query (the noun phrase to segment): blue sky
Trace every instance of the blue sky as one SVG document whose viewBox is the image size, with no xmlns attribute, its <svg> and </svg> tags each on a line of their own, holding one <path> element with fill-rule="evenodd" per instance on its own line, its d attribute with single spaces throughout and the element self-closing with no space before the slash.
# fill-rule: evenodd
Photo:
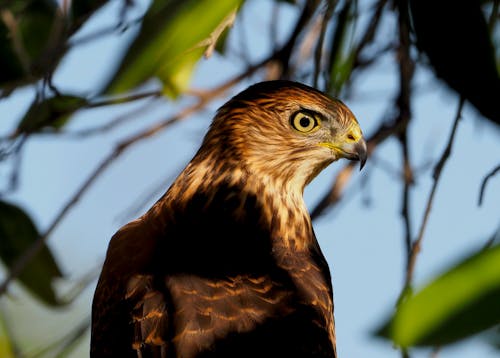
<svg viewBox="0 0 500 358">
<path fill-rule="evenodd" d="M 372 337 L 372 332 L 391 311 L 403 283 L 404 263 L 404 232 L 400 212 L 402 185 L 397 175 L 379 163 L 386 163 L 397 172 L 400 168 L 400 149 L 395 140 L 389 140 L 380 146 L 363 171 L 355 173 L 349 186 L 347 200 L 315 221 L 316 234 L 332 271 L 339 356 L 354 358 L 389 358 L 401 356 L 389 343 Z M 221 99 L 202 112 L 131 148 L 103 174 L 52 235 L 50 244 L 69 278 L 77 278 L 102 262 L 109 239 L 120 226 L 141 213 L 159 197 L 195 152 L 216 109 L 226 99 Z M 467 105 L 460 123 L 453 150 L 440 182 L 415 273 L 415 282 L 420 286 L 453 262 L 483 245 L 499 225 L 500 180 L 494 178 L 489 182 L 484 204 L 478 208 L 477 199 L 482 178 L 498 163 L 500 156 L 499 130 L 480 118 L 475 110 Z M 119 140 L 175 112 L 185 104 L 171 102 L 154 107 L 112 132 L 79 140 L 68 137 L 39 136 L 30 140 L 25 147 L 20 188 L 10 199 L 24 206 L 41 228 L 47 227 L 70 196 L 102 159 L 108 155 Z M 458 104 L 458 97 L 434 80 L 431 71 L 419 69 L 416 75 L 417 83 L 410 137 L 412 161 L 421 167 L 439 157 L 448 137 Z M 12 298 L 1 303 L 9 321 L 16 319 L 14 333 L 23 343 L 33 348 L 66 332 L 70 327 L 90 314 L 90 302 L 94 288 L 93 284 L 74 304 L 65 309 L 53 311 L 42 310 L 15 286 Z M 352 96 L 344 99 L 356 115 L 365 133 L 370 135 L 383 116 L 390 112 L 396 89 L 396 67 L 391 57 L 385 56 L 374 69 L 357 78 Z M 108 37 L 74 50 L 53 78 L 59 89 L 87 94 L 105 78 L 113 64 L 113 54 L 123 48 L 124 41 Z M 248 49 L 255 61 L 261 58 L 270 50 L 263 29 L 271 21 L 269 1 L 249 1 L 244 8 L 244 24 L 252 27 Z M 194 88 L 211 87 L 241 70 L 243 64 L 215 55 L 197 68 L 193 83 Z M 68 128 L 73 131 L 102 124 L 141 105 L 135 103 L 116 107 L 93 109 L 77 115 Z M 0 104 L 0 112 L 4 119 L 0 124 L 0 133 L 9 133 L 32 98 L 33 90 L 22 89 Z M 480 337 L 441 350 L 439 358 L 498 357 L 498 352 L 493 351 Z M 420 224 L 431 183 L 431 169 L 420 171 L 412 191 L 412 217 L 415 235 Z M 320 174 L 305 192 L 306 201 L 311 208 L 328 188 L 343 162 L 337 162 Z M 105 8 L 83 31 L 91 31 L 115 19 L 116 2 Z M 295 9 L 284 4 L 279 23 L 280 34 L 284 36 L 296 17 Z M 88 335 L 73 357 L 88 356 Z M 429 357 L 429 350 L 416 350 L 412 357 Z M 392 24 L 388 21 L 383 30 L 391 37 Z M 237 42 L 239 28 L 237 23 L 233 35 Z M 138 205 L 152 193 L 144 208 Z M 60 283 L 61 292 L 68 288 L 68 284 Z M 130 209 L 138 206 L 140 210 L 130 215 Z"/>
</svg>

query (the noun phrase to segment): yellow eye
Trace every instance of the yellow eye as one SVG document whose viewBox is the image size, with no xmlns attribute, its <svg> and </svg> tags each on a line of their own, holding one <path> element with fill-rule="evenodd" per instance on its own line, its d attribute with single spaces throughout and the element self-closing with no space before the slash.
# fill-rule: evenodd
<svg viewBox="0 0 500 358">
<path fill-rule="evenodd" d="M 291 120 L 291 124 L 294 129 L 300 132 L 304 133 L 308 133 L 312 131 L 318 127 L 319 123 L 317 117 L 312 114 L 305 112 L 297 112 L 292 116 Z"/>
</svg>

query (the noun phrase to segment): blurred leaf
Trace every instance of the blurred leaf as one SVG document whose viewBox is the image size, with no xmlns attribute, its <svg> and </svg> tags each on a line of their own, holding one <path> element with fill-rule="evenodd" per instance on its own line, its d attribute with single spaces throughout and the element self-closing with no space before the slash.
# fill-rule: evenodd
<svg viewBox="0 0 500 358">
<path fill-rule="evenodd" d="M 330 79 L 328 91 L 334 95 L 338 96 L 343 87 L 349 79 L 351 75 L 354 61 L 354 50 L 347 45 L 347 40 L 349 36 L 349 30 L 354 24 L 355 17 L 352 16 L 353 7 L 356 2 L 346 2 L 339 12 L 337 17 L 336 26 L 332 34 L 332 41 L 330 53 Z"/>
<path fill-rule="evenodd" d="M 35 353 L 30 354 L 30 358 L 45 357 L 55 357 L 59 358 L 66 357 L 70 357 L 73 352 L 81 342 L 84 338 L 89 329 L 90 325 L 90 317 L 84 319 L 81 323 L 73 327 L 61 337 L 56 340 L 52 342 Z"/>
<path fill-rule="evenodd" d="M 14 358 L 15 356 L 13 347 L 13 343 L 10 336 L 5 323 L 4 318 L 1 312 L 0 313 L 0 357 L 7 358 Z"/>
<path fill-rule="evenodd" d="M 176 1 L 156 0 L 151 6 L 144 18 L 140 33 L 133 42 L 114 77 L 110 82 L 107 91 L 114 94 L 124 92 L 134 88 L 153 78 L 161 79 L 165 94 L 174 97 L 187 88 L 193 71 L 196 64 L 204 52 L 211 34 L 225 18 L 241 4 L 242 0 L 225 0 L 221 1 L 201 0 Z"/>
<path fill-rule="evenodd" d="M 88 104 L 88 101 L 84 98 L 71 95 L 60 95 L 45 100 L 41 102 L 34 101 L 25 115 L 20 122 L 15 134 L 40 132 L 41 130 L 48 129 L 57 130 L 63 127 L 68 121 L 74 112 Z"/>
<path fill-rule="evenodd" d="M 491 344 L 498 350 L 500 350 L 500 327 L 499 325 L 496 329 L 496 333 L 495 338 L 491 340 Z"/>
<path fill-rule="evenodd" d="M 481 334 L 480 338 L 484 341 L 489 344 L 495 349 L 500 351 L 500 324 L 492 329 L 488 330 L 485 332 Z"/>
<path fill-rule="evenodd" d="M 52 27 L 55 20 L 57 5 L 50 1 L 33 1 L 28 8 L 23 11 L 19 18 L 20 22 L 20 29 L 22 36 L 24 46 L 32 62 L 35 60 L 42 54 L 46 47 L 51 34 Z"/>
<path fill-rule="evenodd" d="M 30 217 L 20 208 L 4 201 L 0 201 L 0 257 L 4 264 L 10 268 L 25 251 L 29 249 L 39 236 L 39 233 Z M 52 287 L 52 280 L 63 276 L 49 248 L 45 246 L 26 267 L 19 276 L 19 281 L 35 296 L 47 304 L 56 306 L 61 304 L 57 298 Z"/>
<path fill-rule="evenodd" d="M 500 324 L 500 243 L 474 255 L 464 260 L 437 278 L 413 296 L 401 302 L 394 315 L 377 333 L 383 337 L 390 338 L 398 345 L 404 347 L 423 345 L 442 345 L 459 340 Z"/>
<path fill-rule="evenodd" d="M 86 1 L 71 1 L 72 28 L 73 31 L 80 27 L 92 14 L 103 6 L 108 0 L 88 0 Z"/>
<path fill-rule="evenodd" d="M 485 19 L 481 10 L 479 1 L 429 0 L 410 0 L 411 13 L 418 45 L 421 50 L 426 53 L 438 76 L 442 78 L 448 85 L 472 103 L 482 114 L 500 125 L 500 107 L 497 102 L 500 97 L 500 79 L 496 65 L 494 51 Z"/>
<path fill-rule="evenodd" d="M 0 19 L 0 69 L 0 85 L 13 82 L 31 82 L 46 71 L 46 66 L 53 64 L 47 56 L 42 56 L 54 34 L 58 6 L 56 1 L 18 1 L 8 2 L 6 6 L 0 5 L 2 12 Z"/>
<path fill-rule="evenodd" d="M 2 69 L 0 72 L 0 84 L 7 82 L 13 81 L 24 77 L 24 73 L 23 68 L 13 49 L 12 44 L 8 37 L 8 31 L 6 27 L 0 22 L 0 65 Z"/>
<path fill-rule="evenodd" d="M 344 86 L 349 80 L 351 76 L 354 62 L 354 56 L 355 54 L 353 50 L 348 56 L 336 59 L 332 66 L 330 70 L 330 90 L 333 95 L 338 96 Z"/>
</svg>

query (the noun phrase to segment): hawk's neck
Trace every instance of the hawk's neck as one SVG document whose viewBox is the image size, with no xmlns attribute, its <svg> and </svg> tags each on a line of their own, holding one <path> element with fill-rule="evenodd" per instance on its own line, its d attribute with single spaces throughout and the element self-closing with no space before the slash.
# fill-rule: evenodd
<svg viewBox="0 0 500 358">
<path fill-rule="evenodd" d="M 230 215 L 225 220 L 234 220 L 250 226 L 258 225 L 269 234 L 275 245 L 288 249 L 301 251 L 312 245 L 316 245 L 310 217 L 303 199 L 303 186 L 290 182 L 281 182 L 270 176 L 252 172 L 246 167 L 239 165 L 231 165 L 207 159 L 199 162 L 191 162 L 179 176 L 166 194 L 157 205 L 171 207 L 170 211 L 183 210 L 199 210 L 199 213 L 193 212 L 188 215 L 202 215 L 211 211 L 221 211 L 220 215 Z M 202 205 L 193 205 L 193 203 L 202 203 Z"/>
</svg>

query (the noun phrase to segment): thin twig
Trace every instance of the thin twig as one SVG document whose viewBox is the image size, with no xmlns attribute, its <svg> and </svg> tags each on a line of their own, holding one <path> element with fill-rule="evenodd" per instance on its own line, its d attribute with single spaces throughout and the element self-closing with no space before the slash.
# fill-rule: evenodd
<svg viewBox="0 0 500 358">
<path fill-rule="evenodd" d="M 410 208 L 411 208 L 410 198 L 410 186 L 413 181 L 413 176 L 408 147 L 408 125 L 411 119 L 411 106 L 412 84 L 415 66 L 410 54 L 410 49 L 411 45 L 408 13 L 404 7 L 406 3 L 403 1 L 397 3 L 399 10 L 398 24 L 399 42 L 397 51 L 399 66 L 399 94 L 396 99 L 396 105 L 398 109 L 398 119 L 405 124 L 398 136 L 399 141 L 401 145 L 402 155 L 404 180 L 401 210 L 405 229 L 405 240 L 407 263 L 407 267 L 411 251 L 411 246 L 412 234 Z M 409 353 L 402 351 L 403 355 Z"/>
<path fill-rule="evenodd" d="M 326 6 L 326 10 L 325 10 L 321 20 L 321 26 L 314 54 L 314 64 L 313 83 L 313 87 L 317 88 L 318 86 L 319 77 L 321 72 L 321 66 L 323 55 L 323 50 L 325 37 L 328 24 L 332 16 L 336 6 L 337 2 L 336 0 L 328 0 Z"/>
<path fill-rule="evenodd" d="M 485 176 L 483 180 L 480 188 L 480 192 L 478 202 L 478 206 L 481 206 L 483 201 L 484 194 L 486 187 L 486 185 L 489 180 L 490 179 L 500 171 L 500 164 L 499 164 Z"/>
<path fill-rule="evenodd" d="M 207 39 L 203 40 L 200 44 L 202 46 L 207 46 L 207 47 L 204 53 L 204 57 L 207 58 L 211 57 L 219 39 L 225 30 L 233 26 L 236 16 L 237 10 L 235 9 L 214 29 Z"/>
<path fill-rule="evenodd" d="M 373 42 L 380 20 L 382 16 L 382 12 L 388 0 L 379 0 L 375 7 L 375 12 L 371 19 L 370 23 L 367 25 L 366 30 L 360 40 L 354 51 L 354 60 L 353 67 L 357 68 L 360 63 L 362 62 L 360 58 L 362 50 Z"/>
<path fill-rule="evenodd" d="M 461 98 L 451 132 L 446 146 L 440 158 L 433 171 L 433 184 L 429 195 L 421 224 L 417 238 L 413 243 L 408 262 L 405 281 L 404 291 L 411 286 L 417 256 L 420 250 L 426 227 L 429 219 L 436 190 L 445 164 L 451 154 L 452 146 L 455 136 L 459 120 L 461 119 L 461 115 L 464 102 L 463 98 Z"/>
<path fill-rule="evenodd" d="M 105 36 L 114 34 L 118 32 L 122 32 L 122 33 L 131 27 L 139 24 L 143 21 L 143 16 L 140 16 L 139 18 L 132 20 L 127 23 L 124 23 L 121 21 L 114 25 L 107 27 L 102 28 L 82 37 L 70 40 L 70 46 L 72 47 L 86 44 L 95 40 L 101 39 Z"/>
<path fill-rule="evenodd" d="M 25 144 L 27 139 L 27 135 L 23 135 L 18 140 L 14 140 L 6 150 L 0 149 L 0 161 L 4 160 L 6 157 L 11 156 L 13 161 L 12 171 L 9 176 L 9 180 L 7 185 L 5 189 L 0 190 L 0 194 L 14 191 L 17 188 L 19 180 L 19 175 L 21 168 L 21 164 L 22 158 L 21 151 Z"/>
<path fill-rule="evenodd" d="M 105 100 L 92 102 L 84 107 L 86 108 L 96 108 L 106 106 L 126 103 L 135 101 L 147 98 L 159 98 L 164 94 L 159 90 L 152 91 L 141 93 L 129 95 L 123 97 L 119 97 Z"/>
<path fill-rule="evenodd" d="M 410 163 L 410 158 L 408 149 L 407 136 L 407 127 L 405 131 L 400 137 L 402 153 L 403 169 L 403 186 L 402 201 L 401 216 L 402 214 L 405 230 L 405 236 L 406 254 L 408 258 L 411 252 L 412 238 L 412 233 L 410 209 L 411 205 L 410 204 L 410 188 L 413 183 L 413 174 L 412 167 Z"/>
<path fill-rule="evenodd" d="M 283 47 L 279 50 L 275 52 L 274 59 L 278 61 L 281 66 L 280 71 L 280 78 L 285 78 L 290 75 L 289 71 L 291 55 L 295 47 L 300 35 L 306 27 L 306 26 L 311 20 L 316 10 L 321 3 L 321 0 L 309 0 L 311 1 L 306 1 L 303 9 L 288 40 Z"/>
<path fill-rule="evenodd" d="M 130 120 L 136 118 L 140 118 L 140 116 L 146 109 L 150 110 L 154 101 L 156 101 L 156 98 L 152 98 L 151 100 L 136 108 L 124 114 L 119 115 L 108 122 L 106 124 L 90 128 L 82 129 L 83 130 L 67 131 L 61 132 L 60 135 L 65 135 L 70 137 L 81 138 L 91 136 L 97 134 L 102 134 L 111 130 L 115 128 L 120 125 L 124 124 Z"/>
</svg>

